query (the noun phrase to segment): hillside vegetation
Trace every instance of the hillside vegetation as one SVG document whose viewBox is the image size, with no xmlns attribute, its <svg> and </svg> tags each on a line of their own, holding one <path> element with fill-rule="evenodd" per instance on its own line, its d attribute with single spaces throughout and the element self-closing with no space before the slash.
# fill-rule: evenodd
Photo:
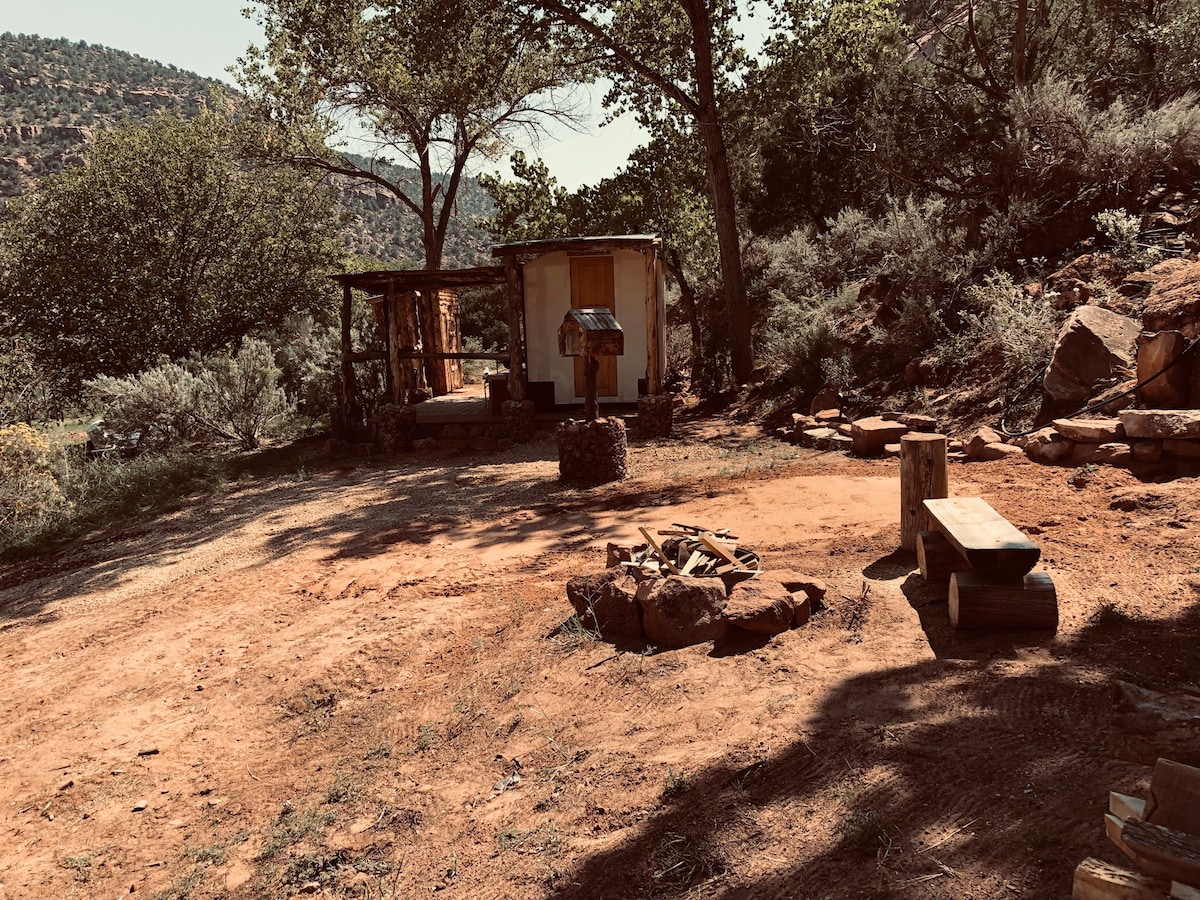
<svg viewBox="0 0 1200 900">
<path fill-rule="evenodd" d="M 79 145 L 92 139 L 97 130 L 115 127 L 118 123 L 141 121 L 165 109 L 194 117 L 213 95 L 236 96 L 229 86 L 131 53 L 87 43 L 7 33 L 0 35 L 0 199 L 26 194 L 40 178 L 80 161 Z M 370 186 L 334 179 L 346 217 L 342 233 L 347 250 L 389 266 L 416 267 L 422 262 L 420 222 L 393 197 Z M 474 265 L 486 250 L 487 239 L 473 224 L 491 214 L 491 201 L 474 179 L 466 180 L 459 197 L 457 222 L 452 223 L 446 247 L 447 265 Z M 394 166 L 396 180 L 412 182 L 419 178 L 415 170 Z"/>
</svg>

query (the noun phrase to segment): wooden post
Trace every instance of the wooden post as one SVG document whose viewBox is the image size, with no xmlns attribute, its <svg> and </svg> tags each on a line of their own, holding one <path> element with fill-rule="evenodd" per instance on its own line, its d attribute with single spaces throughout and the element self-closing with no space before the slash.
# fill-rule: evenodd
<svg viewBox="0 0 1200 900">
<path fill-rule="evenodd" d="M 509 392 L 511 400 L 522 401 L 527 398 L 527 374 L 525 368 L 525 358 L 522 337 L 522 323 L 524 303 L 524 295 L 520 271 L 515 257 L 505 257 L 505 270 L 508 299 L 509 347 L 510 351 L 509 370 Z"/>
<path fill-rule="evenodd" d="M 646 299 L 647 361 L 647 384 L 646 393 L 651 396 L 661 394 L 663 389 L 662 352 L 662 343 L 661 339 L 662 325 L 659 314 L 657 247 L 652 245 L 645 249 L 646 275 Z"/>
<path fill-rule="evenodd" d="M 925 433 L 912 433 L 901 436 L 901 520 L 900 549 L 916 552 L 917 548 L 917 537 L 920 532 L 929 530 L 929 516 L 923 505 L 923 500 L 948 498 L 947 439 L 945 435 Z"/>
<path fill-rule="evenodd" d="M 585 377 L 584 386 L 585 410 L 585 418 L 589 423 L 597 418 L 598 410 L 597 383 L 597 375 L 600 364 L 598 357 L 589 354 L 585 357 L 584 366 L 584 373 Z"/>
<path fill-rule="evenodd" d="M 347 284 L 344 288 L 340 327 L 341 371 L 339 405 L 345 435 L 349 436 L 362 422 L 362 410 L 358 400 L 358 390 L 352 357 L 353 353 L 351 337 L 352 314 L 353 304 L 351 287 Z"/>
<path fill-rule="evenodd" d="M 946 583 L 952 574 L 971 570 L 971 566 L 958 552 L 940 532 L 922 531 L 918 534 L 917 549 L 918 565 L 925 581 Z"/>
<path fill-rule="evenodd" d="M 404 390 L 401 359 L 397 356 L 401 343 L 400 338 L 399 307 L 394 284 L 389 282 L 384 302 L 388 347 L 388 386 L 391 403 L 402 404 Z"/>
</svg>

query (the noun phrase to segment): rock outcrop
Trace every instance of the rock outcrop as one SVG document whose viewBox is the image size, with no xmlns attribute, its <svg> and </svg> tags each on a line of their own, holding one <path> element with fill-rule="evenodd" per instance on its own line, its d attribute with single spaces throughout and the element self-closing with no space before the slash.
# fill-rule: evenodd
<svg viewBox="0 0 1200 900">
<path fill-rule="evenodd" d="M 1043 381 L 1044 390 L 1052 400 L 1062 403 L 1083 402 L 1093 396 L 1098 382 L 1107 381 L 1134 367 L 1134 344 L 1141 328 L 1137 321 L 1099 307 L 1084 306 L 1076 309 L 1060 329 L 1053 352 L 1051 362 Z"/>
</svg>

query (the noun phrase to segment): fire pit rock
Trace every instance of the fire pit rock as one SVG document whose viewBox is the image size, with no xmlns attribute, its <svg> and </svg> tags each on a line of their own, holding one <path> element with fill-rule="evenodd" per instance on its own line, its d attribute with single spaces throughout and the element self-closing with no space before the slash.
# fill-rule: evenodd
<svg viewBox="0 0 1200 900">
<path fill-rule="evenodd" d="M 567 584 L 567 597 L 584 627 L 613 641 L 643 642 L 645 637 L 642 622 L 642 609 L 635 596 L 636 582 L 619 568 L 611 568 L 600 574 L 581 576 L 570 579 Z"/>
<path fill-rule="evenodd" d="M 754 579 L 740 582 L 732 588 L 724 613 L 724 618 L 730 625 L 760 634 L 775 635 L 790 630 L 796 610 L 793 596 L 780 582 Z"/>
<path fill-rule="evenodd" d="M 643 609 L 643 623 L 646 639 L 653 646 L 664 649 L 679 648 L 718 639 L 725 633 L 726 624 L 722 614 L 727 603 L 724 585 L 719 579 L 705 579 L 671 576 L 666 578 L 645 580 L 638 587 L 636 596 Z"/>
</svg>

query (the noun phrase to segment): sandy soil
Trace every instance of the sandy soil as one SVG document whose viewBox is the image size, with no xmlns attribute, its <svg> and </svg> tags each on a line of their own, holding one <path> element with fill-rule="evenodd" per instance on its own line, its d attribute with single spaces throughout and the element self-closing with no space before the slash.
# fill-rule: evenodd
<svg viewBox="0 0 1200 900">
<path fill-rule="evenodd" d="M 1199 679 L 1200 572 L 1196 481 L 1144 485 L 1122 470 L 1104 470 L 1078 490 L 1063 471 L 1022 462 L 952 465 L 952 494 L 982 496 L 1041 543 L 1061 599 L 1058 635 L 963 636 L 950 631 L 944 597 L 921 582 L 912 556 L 898 552 L 898 463 L 852 461 L 763 441 L 752 430 L 701 422 L 682 441 L 634 446 L 631 480 L 589 492 L 560 489 L 550 442 L 485 457 L 410 456 L 337 465 L 314 458 L 293 472 L 249 480 L 189 510 L 93 536 L 50 558 L 0 571 L 0 898 L 115 897 L 444 897 L 1067 898 L 1073 866 L 1087 854 L 1118 859 L 1102 834 L 1106 791 L 1143 789 L 1149 770 L 1110 759 L 1104 749 L 1113 674 L 1164 688 Z M 831 608 L 806 627 L 744 652 L 704 646 L 663 653 L 625 653 L 567 629 L 566 578 L 603 568 L 605 544 L 678 520 L 731 528 L 771 566 L 805 571 L 830 583 Z"/>
</svg>

